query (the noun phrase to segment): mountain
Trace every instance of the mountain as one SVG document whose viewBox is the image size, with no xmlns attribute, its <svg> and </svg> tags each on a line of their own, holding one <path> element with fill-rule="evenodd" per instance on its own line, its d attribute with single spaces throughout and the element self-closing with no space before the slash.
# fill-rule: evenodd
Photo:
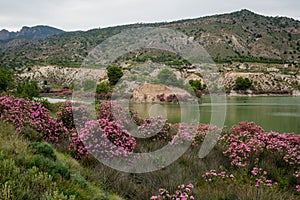
<svg viewBox="0 0 300 200">
<path fill-rule="evenodd" d="M 73 67 L 78 67 L 91 50 L 106 39 L 127 29 L 150 26 L 153 27 L 165 27 L 180 31 L 191 37 L 205 48 L 212 57 L 216 63 L 241 62 L 264 63 L 289 63 L 299 65 L 300 61 L 300 21 L 285 17 L 270 17 L 257 14 L 248 10 L 243 9 L 239 11 L 226 14 L 216 15 L 192 19 L 188 19 L 171 22 L 144 24 L 135 24 L 95 29 L 87 31 L 65 32 L 50 36 L 43 40 L 37 40 L 37 36 L 30 39 L 23 40 L 17 39 L 8 41 L 0 42 L 0 65 L 11 68 L 16 68 L 24 66 L 43 65 L 53 65 Z M 10 34 L 6 31 L 2 31 L 5 38 Z"/>
<path fill-rule="evenodd" d="M 48 26 L 43 26 L 39 25 L 39 26 L 30 27 L 24 26 L 20 31 L 16 32 L 9 32 L 9 31 L 4 29 L 0 31 L 0 40 L 5 41 L 7 41 L 17 39 L 44 39 L 48 37 L 49 36 L 57 34 L 64 32 L 62 30 Z"/>
</svg>

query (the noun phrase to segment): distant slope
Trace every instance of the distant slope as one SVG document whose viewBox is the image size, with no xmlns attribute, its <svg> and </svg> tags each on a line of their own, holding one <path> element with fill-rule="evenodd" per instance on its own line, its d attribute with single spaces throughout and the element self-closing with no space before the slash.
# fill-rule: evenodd
<svg viewBox="0 0 300 200">
<path fill-rule="evenodd" d="M 90 50 L 112 35 L 119 33 L 123 30 L 146 26 L 165 27 L 171 28 L 183 32 L 189 36 L 193 37 L 195 41 L 199 42 L 210 54 L 215 62 L 229 62 L 233 61 L 250 62 L 285 63 L 300 63 L 300 21 L 284 17 L 268 17 L 256 14 L 247 10 L 242 10 L 233 13 L 203 17 L 195 19 L 189 19 L 166 23 L 140 24 L 136 24 L 112 27 L 87 31 L 67 32 L 48 37 L 44 40 L 14 40 L 0 43 L 0 65 L 12 68 L 17 68 L 22 66 L 43 65 L 55 65 L 73 67 L 79 66 Z"/>
<path fill-rule="evenodd" d="M 4 29 L 0 31 L 0 40 L 5 41 L 7 41 L 17 39 L 44 39 L 48 37 L 49 36 L 64 32 L 62 30 L 48 26 L 43 26 L 39 25 L 39 26 L 30 27 L 24 26 L 20 31 L 16 32 L 10 32 Z"/>
<path fill-rule="evenodd" d="M 228 14 L 218 15 L 188 20 L 183 20 L 165 25 L 165 27 L 175 28 L 182 31 L 188 35 L 194 37 L 196 41 L 203 45 L 205 48 L 216 61 L 232 60 L 258 60 L 256 61 L 267 59 L 270 61 L 280 60 L 291 61 L 300 60 L 300 22 L 291 18 L 281 17 L 268 17 L 256 14 L 248 10 L 242 10 Z"/>
</svg>

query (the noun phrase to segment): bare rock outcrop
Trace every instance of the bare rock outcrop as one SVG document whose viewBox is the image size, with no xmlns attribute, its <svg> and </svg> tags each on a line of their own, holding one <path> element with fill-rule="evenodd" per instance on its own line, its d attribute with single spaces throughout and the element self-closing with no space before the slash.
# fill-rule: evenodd
<svg viewBox="0 0 300 200">
<path fill-rule="evenodd" d="M 162 102 L 166 101 L 168 97 L 172 97 L 173 95 L 187 98 L 191 98 L 190 94 L 184 90 L 179 88 L 167 86 L 160 84 L 146 84 L 133 91 L 132 100 L 133 102 L 142 103 L 153 103 Z"/>
<path fill-rule="evenodd" d="M 54 66 L 34 66 L 36 67 L 32 67 L 30 71 L 27 71 L 23 73 L 19 74 L 19 79 L 24 80 L 26 79 L 33 80 L 37 81 L 40 86 L 42 86 L 46 80 L 48 85 L 57 86 L 67 86 L 71 85 L 74 81 L 76 79 L 90 79 L 98 81 L 105 78 L 106 76 L 106 70 L 104 69 L 98 69 L 76 68 L 70 68 Z"/>
</svg>

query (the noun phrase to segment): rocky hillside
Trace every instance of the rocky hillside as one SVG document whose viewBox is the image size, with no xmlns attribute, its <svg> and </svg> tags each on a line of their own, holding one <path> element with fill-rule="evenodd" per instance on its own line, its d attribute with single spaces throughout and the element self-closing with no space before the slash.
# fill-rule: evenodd
<svg viewBox="0 0 300 200">
<path fill-rule="evenodd" d="M 165 27 L 183 32 L 191 39 L 202 45 L 212 57 L 217 65 L 219 72 L 224 78 L 224 85 L 227 92 L 233 92 L 235 82 L 238 77 L 247 78 L 253 83 L 248 93 L 259 94 L 298 94 L 300 87 L 299 75 L 300 67 L 300 21 L 284 17 L 268 17 L 256 14 L 248 10 L 242 10 L 233 13 L 203 17 L 195 19 L 188 19 L 165 23 L 139 24 L 126 25 L 86 31 L 64 32 L 45 27 L 23 28 L 20 32 L 14 33 L 16 38 L 22 37 L 28 39 L 14 39 L 1 41 L 1 37 L 5 39 L 12 37 L 7 31 L 2 31 L 0 35 L 0 67 L 4 67 L 16 70 L 21 80 L 28 79 L 36 80 L 42 85 L 46 83 L 54 88 L 71 85 L 80 70 L 81 63 L 91 50 L 106 39 L 125 30 L 147 26 L 158 27 Z M 170 66 L 177 77 L 183 78 L 186 83 L 190 80 L 200 80 L 205 83 L 201 74 L 193 65 L 179 56 L 162 50 L 145 49 L 132 52 L 115 61 L 114 65 L 122 67 L 124 73 L 133 73 L 132 69 L 141 63 L 152 62 Z M 82 73 L 88 78 L 99 81 L 107 79 L 105 71 L 87 70 Z M 212 87 L 218 87 L 219 83 Z"/>
<path fill-rule="evenodd" d="M 238 77 L 248 78 L 252 83 L 250 90 L 237 92 L 242 93 L 257 95 L 275 94 L 276 95 L 293 95 L 300 96 L 300 78 L 299 74 L 293 73 L 294 74 L 282 73 L 281 70 L 280 65 L 276 66 L 263 64 L 261 67 L 269 70 L 261 71 L 260 72 L 258 63 L 254 65 L 245 63 L 239 65 L 235 63 L 233 66 L 236 67 L 236 70 L 230 68 L 230 70 L 226 71 L 227 67 L 220 67 L 220 74 L 224 79 L 223 83 L 218 82 L 208 84 L 211 85 L 209 89 L 211 93 L 215 88 L 224 86 L 226 92 L 232 95 L 237 95 L 234 90 L 235 82 Z M 45 86 L 45 82 L 52 89 L 66 87 L 71 87 L 75 79 L 82 77 L 82 80 L 87 79 L 95 80 L 99 82 L 108 82 L 106 70 L 102 69 L 72 68 L 52 66 L 44 66 L 42 67 L 33 67 L 26 71 L 18 75 L 19 80 L 24 80 L 28 79 L 37 81 L 41 87 Z M 163 94 L 167 97 L 174 93 L 176 89 L 165 86 L 156 86 L 150 85 L 140 88 L 135 91 L 131 91 L 130 88 L 136 88 L 135 84 L 127 86 L 129 87 L 125 89 L 128 92 L 133 94 L 133 98 L 138 102 L 152 102 L 157 100 L 159 95 Z M 202 72 L 194 68 L 180 70 L 180 72 L 174 69 L 174 72 L 178 78 L 182 78 L 186 84 L 191 80 L 200 80 L 204 85 L 211 78 L 208 76 L 203 77 Z M 143 75 L 136 74 L 133 76 L 137 79 L 143 79 Z M 250 69 L 239 70 L 244 67 L 250 65 Z M 123 70 L 126 74 L 131 73 L 130 70 Z M 177 93 L 184 95 L 184 92 L 178 90 Z M 127 79 L 131 79 L 129 75 Z M 143 98 L 146 94 L 147 98 Z M 255 67 L 258 67 L 257 71 Z"/>
<path fill-rule="evenodd" d="M 179 21 L 164 25 L 167 27 L 175 28 L 182 31 L 188 35 L 192 36 L 197 41 L 204 46 L 207 51 L 212 55 L 216 62 L 230 60 L 246 60 L 267 61 L 271 62 L 276 60 L 299 61 L 300 44 L 300 22 L 291 18 L 279 17 L 268 17 L 256 14 L 248 10 L 241 10 L 241 11 L 220 15 L 211 16 L 195 19 Z"/>
<path fill-rule="evenodd" d="M 33 80 L 37 81 L 40 87 L 43 87 L 45 85 L 50 86 L 53 88 L 55 88 L 70 87 L 74 82 L 76 78 L 84 77 L 84 79 L 99 80 L 106 78 L 106 74 L 105 70 L 99 69 L 91 69 L 83 68 L 85 69 L 77 68 L 72 68 L 52 66 L 46 66 L 40 67 L 41 66 L 37 66 L 30 68 L 17 76 L 20 81 L 29 80 Z"/>
<path fill-rule="evenodd" d="M 24 26 L 20 31 L 14 32 L 10 32 L 4 29 L 0 31 L 0 40 L 3 41 L 8 41 L 16 39 L 36 39 L 34 40 L 44 39 L 48 37 L 49 36 L 61 33 L 63 32 L 62 30 L 48 26 L 38 26 L 30 27 Z"/>
<path fill-rule="evenodd" d="M 122 31 L 122 30 L 148 26 L 161 27 L 166 27 L 180 31 L 186 34 L 205 47 L 216 63 L 223 63 L 235 61 L 242 62 L 275 63 L 293 63 L 299 66 L 300 56 L 300 22 L 291 18 L 281 17 L 268 17 L 256 14 L 248 10 L 242 10 L 233 13 L 203 17 L 195 19 L 189 19 L 165 23 L 143 24 L 138 24 L 119 26 L 100 29 L 95 29 L 84 32 L 80 31 L 63 33 L 49 37 L 43 40 L 15 40 L 0 43 L 0 65 L 4 67 L 15 68 L 26 66 L 43 65 L 54 65 L 72 67 L 80 66 L 83 60 L 92 49 L 107 38 Z"/>
</svg>

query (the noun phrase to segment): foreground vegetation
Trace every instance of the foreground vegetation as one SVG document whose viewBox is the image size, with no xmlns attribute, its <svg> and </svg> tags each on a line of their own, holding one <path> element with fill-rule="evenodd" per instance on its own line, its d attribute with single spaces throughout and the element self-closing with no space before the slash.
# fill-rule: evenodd
<svg viewBox="0 0 300 200">
<path fill-rule="evenodd" d="M 44 107 L 42 103 L 11 96 L 2 96 L 0 100 L 0 129 L 2 139 L 0 143 L 1 196 L 7 199 L 110 199 L 118 197 L 109 195 L 99 188 L 115 193 L 126 199 L 290 199 L 299 199 L 300 187 L 300 136 L 293 134 L 281 134 L 274 132 L 266 132 L 260 127 L 251 122 L 243 122 L 229 129 L 223 129 L 217 144 L 207 157 L 199 160 L 198 153 L 199 149 L 206 135 L 211 131 L 219 131 L 214 127 L 201 124 L 197 129 L 196 137 L 190 137 L 186 124 L 173 124 L 165 123 L 161 118 L 142 119 L 132 113 L 131 116 L 141 128 L 140 134 L 149 134 L 151 127 L 164 122 L 163 127 L 158 134 L 147 139 L 133 138 L 122 125 L 127 123 L 129 118 L 128 112 L 109 102 L 102 102 L 96 106 L 97 114 L 97 120 L 89 120 L 90 110 L 89 106 L 68 103 L 48 106 L 51 112 Z M 111 155 L 116 155 L 117 150 L 126 150 L 126 156 L 136 152 L 150 152 L 160 148 L 167 144 L 175 144 L 179 142 L 192 142 L 191 146 L 185 154 L 172 164 L 157 171 L 143 174 L 125 173 L 109 168 L 93 157 L 90 153 L 98 151 L 90 137 L 94 134 L 99 134 L 99 130 L 105 134 L 99 136 L 108 138 L 114 145 L 103 143 L 105 151 L 97 152 L 109 159 Z M 114 118 L 111 109 L 115 106 L 119 109 L 118 122 Z M 74 113 L 81 114 L 81 123 L 77 122 Z M 80 131 L 75 130 L 75 123 L 81 125 Z M 162 157 L 156 164 L 161 165 L 165 162 Z"/>
<path fill-rule="evenodd" d="M 85 169 L 75 160 L 68 155 L 58 152 L 49 144 L 44 142 L 31 142 L 22 135 L 18 134 L 18 133 L 13 126 L 0 122 L 0 175 L 0 199 L 6 200 L 19 199 L 47 199 L 51 200 L 76 199 L 121 199 L 116 195 L 109 195 L 104 192 L 98 184 L 85 178 Z M 30 134 L 33 129 L 25 129 L 22 133 Z"/>
</svg>

